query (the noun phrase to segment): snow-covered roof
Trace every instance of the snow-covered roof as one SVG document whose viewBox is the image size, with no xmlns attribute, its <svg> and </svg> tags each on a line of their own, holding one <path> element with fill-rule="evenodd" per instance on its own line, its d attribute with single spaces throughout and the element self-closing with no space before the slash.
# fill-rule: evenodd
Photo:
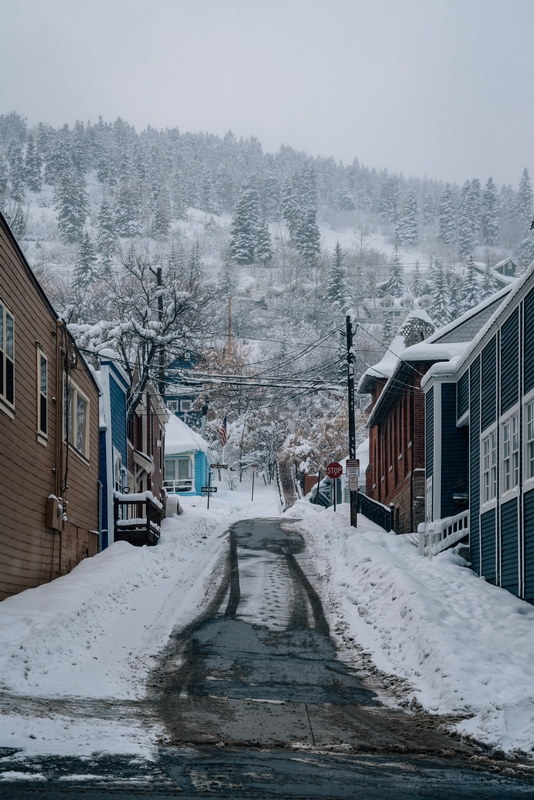
<svg viewBox="0 0 534 800">
<path fill-rule="evenodd" d="M 497 294 L 502 295 L 503 300 L 488 320 L 469 344 L 462 355 L 453 363 L 447 364 L 447 372 L 457 371 L 462 367 L 498 320 L 527 282 L 531 280 L 534 274 L 534 260 L 523 275 L 519 279 L 515 280 L 513 287 L 506 287 Z M 445 370 L 436 369 L 437 365 L 433 365 L 425 375 L 421 382 L 421 386 L 424 387 L 432 377 L 442 374 Z M 498 296 L 494 294 L 493 299 Z"/>
<path fill-rule="evenodd" d="M 370 391 L 371 385 L 375 379 L 386 378 L 390 378 L 393 373 L 401 355 L 406 349 L 404 336 L 402 332 L 403 328 L 412 319 L 419 319 L 433 325 L 432 321 L 427 312 L 423 309 L 417 309 L 409 312 L 401 328 L 389 346 L 381 361 L 367 369 L 360 379 L 357 389 L 358 393 L 366 393 Z"/>
<path fill-rule="evenodd" d="M 209 444 L 198 434 L 177 417 L 173 414 L 166 424 L 165 433 L 165 456 L 176 455 L 188 452 L 201 451 L 207 453 L 209 449 Z"/>
</svg>

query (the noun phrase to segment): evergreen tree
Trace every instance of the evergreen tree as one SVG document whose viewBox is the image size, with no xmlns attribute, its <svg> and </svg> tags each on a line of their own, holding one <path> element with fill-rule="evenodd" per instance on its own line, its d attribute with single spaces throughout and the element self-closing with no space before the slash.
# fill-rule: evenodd
<svg viewBox="0 0 534 800">
<path fill-rule="evenodd" d="M 89 287 L 98 278 L 97 259 L 96 251 L 90 236 L 87 230 L 85 230 L 80 245 L 77 256 L 73 278 L 75 285 L 83 290 Z"/>
<path fill-rule="evenodd" d="M 256 248 L 258 240 L 258 231 L 260 226 L 259 213 L 259 198 L 257 193 L 252 187 L 245 187 L 237 204 L 232 220 L 231 226 L 230 249 L 232 256 L 238 264 L 253 264 L 256 256 Z"/>
<path fill-rule="evenodd" d="M 174 219 L 187 219 L 187 209 L 184 201 L 185 191 L 182 175 L 178 170 L 174 175 L 172 181 L 172 215 Z"/>
<path fill-rule="evenodd" d="M 480 302 L 481 291 L 474 264 L 473 257 L 470 255 L 467 262 L 464 277 L 459 295 L 459 306 L 460 314 L 464 313 L 475 306 Z"/>
<path fill-rule="evenodd" d="M 171 207 L 169 194 L 165 184 L 161 184 L 153 215 L 152 226 L 152 234 L 154 238 L 164 237 L 168 235 L 171 225 Z"/>
<path fill-rule="evenodd" d="M 25 160 L 25 173 L 26 183 L 29 189 L 34 192 L 40 192 L 42 187 L 42 177 L 41 173 L 42 167 L 42 163 L 41 158 L 35 144 L 32 136 L 30 135 L 27 146 Z"/>
<path fill-rule="evenodd" d="M 522 228 L 531 221 L 533 209 L 533 193 L 528 170 L 525 168 L 523 171 L 519 186 L 516 203 L 516 212 L 518 221 Z"/>
<path fill-rule="evenodd" d="M 424 283 L 423 278 L 421 272 L 419 260 L 417 260 L 415 266 L 414 271 L 412 275 L 411 288 L 411 292 L 414 297 L 417 298 L 421 297 L 424 291 Z"/>
<path fill-rule="evenodd" d="M 405 292 L 404 275 L 404 268 L 400 258 L 398 248 L 395 247 L 394 255 L 391 262 L 390 273 L 386 289 L 387 293 L 396 298 L 402 298 Z"/>
<path fill-rule="evenodd" d="M 443 267 L 440 261 L 436 260 L 433 267 L 432 303 L 429 310 L 429 314 L 435 324 L 439 327 L 447 324 L 451 320 L 450 313 L 450 306 L 447 288 L 447 283 Z"/>
<path fill-rule="evenodd" d="M 288 227 L 289 233 L 292 239 L 294 238 L 299 222 L 299 209 L 294 190 L 291 181 L 287 180 L 284 184 L 282 192 L 282 210 L 285 221 Z"/>
<path fill-rule="evenodd" d="M 84 227 L 88 212 L 88 199 L 85 187 L 85 180 L 72 169 L 63 172 L 55 191 L 55 202 L 60 238 L 67 244 L 73 244 L 81 241 Z"/>
<path fill-rule="evenodd" d="M 529 226 L 520 242 L 520 243 L 517 249 L 517 253 L 522 270 L 523 272 L 534 259 L 534 231 Z"/>
<path fill-rule="evenodd" d="M 475 202 L 476 192 L 473 188 L 471 182 L 466 181 L 461 191 L 461 198 L 459 212 L 458 234 L 459 250 L 461 256 L 466 257 L 473 252 L 478 242 L 477 236 L 476 219 L 476 207 Z"/>
<path fill-rule="evenodd" d="M 396 223 L 399 215 L 400 201 L 400 182 L 397 176 L 387 176 L 382 185 L 379 203 L 379 212 L 384 222 L 391 222 Z"/>
<path fill-rule="evenodd" d="M 280 218 L 281 206 L 281 195 L 280 186 L 275 174 L 269 172 L 264 179 L 262 187 L 262 211 L 267 221 L 276 221 Z"/>
<path fill-rule="evenodd" d="M 426 192 L 423 197 L 422 206 L 422 220 L 424 225 L 429 226 L 434 224 L 436 216 L 436 212 L 434 200 L 430 192 Z"/>
<path fill-rule="evenodd" d="M 344 256 L 339 241 L 337 241 L 332 258 L 332 263 L 328 279 L 328 287 L 327 296 L 331 303 L 339 306 L 343 311 L 350 307 L 351 301 L 346 269 L 344 261 Z"/>
<path fill-rule="evenodd" d="M 309 209 L 303 219 L 299 224 L 295 233 L 295 247 L 307 266 L 312 266 L 316 263 L 320 253 L 320 234 L 316 219 L 316 211 L 313 209 Z"/>
<path fill-rule="evenodd" d="M 24 164 L 22 148 L 20 144 L 13 139 L 11 139 L 8 146 L 7 153 L 7 159 L 9 167 L 9 173 L 10 193 L 13 200 L 17 203 L 23 203 L 25 199 L 24 190 Z"/>
<path fill-rule="evenodd" d="M 461 301 L 460 297 L 461 289 L 461 283 L 453 272 L 449 272 L 446 276 L 449 311 L 449 318 L 451 321 L 457 318 L 461 315 Z"/>
<path fill-rule="evenodd" d="M 410 192 L 407 198 L 403 216 L 399 221 L 396 227 L 396 236 L 400 243 L 404 245 L 414 245 L 418 243 L 417 203 L 416 192 Z"/>
<path fill-rule="evenodd" d="M 480 301 L 494 294 L 500 289 L 494 271 L 490 266 L 488 261 L 485 267 L 484 273 L 482 279 L 480 289 Z"/>
<path fill-rule="evenodd" d="M 8 183 L 8 174 L 7 165 L 4 159 L 2 154 L 0 152 L 0 209 L 2 205 L 2 199 L 7 189 Z"/>
<path fill-rule="evenodd" d="M 113 211 L 111 204 L 105 198 L 101 204 L 98 217 L 97 247 L 98 251 L 101 255 L 102 261 L 105 271 L 109 270 L 111 259 L 116 250 L 119 240 L 116 229 Z"/>
<path fill-rule="evenodd" d="M 499 220 L 497 194 L 495 185 L 491 176 L 487 182 L 483 197 L 482 228 L 482 235 L 484 244 L 491 247 L 495 246 L 498 240 L 500 224 Z"/>
<path fill-rule="evenodd" d="M 456 237 L 456 231 L 455 216 L 451 184 L 446 184 L 445 188 L 440 198 L 439 211 L 439 233 L 438 237 L 444 244 L 449 245 L 455 241 Z"/>
<path fill-rule="evenodd" d="M 396 334 L 396 328 L 394 324 L 393 319 L 391 312 L 387 311 L 384 313 L 382 331 L 382 343 L 383 347 L 387 349 L 391 343 Z"/>
<path fill-rule="evenodd" d="M 271 238 L 269 228 L 265 220 L 259 226 L 257 233 L 255 252 L 256 261 L 261 264 L 266 265 L 272 261 L 273 255 L 273 251 L 271 243 Z"/>
<path fill-rule="evenodd" d="M 122 182 L 119 187 L 119 191 L 115 203 L 115 219 L 116 229 L 120 237 L 130 238 L 140 233 L 140 202 L 139 197 L 135 183 L 133 182 Z"/>
</svg>

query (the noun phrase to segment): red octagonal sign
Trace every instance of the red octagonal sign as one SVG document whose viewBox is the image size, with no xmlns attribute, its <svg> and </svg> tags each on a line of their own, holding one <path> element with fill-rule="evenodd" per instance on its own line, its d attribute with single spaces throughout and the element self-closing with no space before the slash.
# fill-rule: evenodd
<svg viewBox="0 0 534 800">
<path fill-rule="evenodd" d="M 326 469 L 326 475 L 332 479 L 336 479 L 340 477 L 343 472 L 343 468 L 339 463 L 335 462 L 331 462 Z"/>
</svg>

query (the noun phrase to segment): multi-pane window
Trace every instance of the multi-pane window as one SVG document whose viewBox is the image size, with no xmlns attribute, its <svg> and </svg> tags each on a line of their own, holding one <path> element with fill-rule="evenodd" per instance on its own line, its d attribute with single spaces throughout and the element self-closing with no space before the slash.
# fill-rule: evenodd
<svg viewBox="0 0 534 800">
<path fill-rule="evenodd" d="M 38 433 L 46 437 L 48 433 L 47 420 L 48 412 L 47 403 L 48 381 L 48 363 L 45 354 L 39 350 L 37 354 L 38 386 L 38 406 L 37 410 L 38 424 Z"/>
<path fill-rule="evenodd" d="M 516 414 L 505 422 L 502 427 L 502 456 L 503 462 L 502 487 L 503 493 L 519 485 L 519 416 Z"/>
<path fill-rule="evenodd" d="M 482 440 L 482 446 L 483 498 L 484 503 L 488 502 L 496 497 L 497 491 L 497 435 L 495 430 Z"/>
<path fill-rule="evenodd" d="M 0 302 L 0 397 L 10 405 L 14 406 L 14 319 L 11 313 L 5 308 L 4 304 Z"/>
<path fill-rule="evenodd" d="M 527 428 L 527 454 L 526 477 L 529 478 L 534 478 L 534 400 L 527 404 L 527 418 L 526 422 Z"/>
<path fill-rule="evenodd" d="M 70 383 L 65 385 L 64 396 L 64 416 L 65 426 L 64 430 L 65 436 L 70 445 L 86 457 L 89 455 L 88 427 L 89 407 L 89 402 L 75 384 Z"/>
</svg>

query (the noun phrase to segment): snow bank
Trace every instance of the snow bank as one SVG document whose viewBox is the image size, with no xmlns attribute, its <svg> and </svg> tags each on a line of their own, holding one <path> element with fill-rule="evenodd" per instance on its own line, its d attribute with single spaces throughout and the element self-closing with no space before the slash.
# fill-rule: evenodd
<svg viewBox="0 0 534 800">
<path fill-rule="evenodd" d="M 451 714 L 474 715 L 458 725 L 458 730 L 506 750 L 534 751 L 534 608 L 505 591 L 476 577 L 461 558 L 449 551 L 430 560 L 418 556 L 416 548 L 402 537 L 386 533 L 360 516 L 357 532 L 348 525 L 348 505 L 341 506 L 336 514 L 300 500 L 287 514 L 304 519 L 297 525 L 306 535 L 318 571 L 326 580 L 331 603 L 325 602 L 326 610 L 335 623 L 345 622 L 352 637 L 367 650 L 378 668 L 406 679 L 413 688 L 413 695 L 430 713 Z"/>
</svg>

